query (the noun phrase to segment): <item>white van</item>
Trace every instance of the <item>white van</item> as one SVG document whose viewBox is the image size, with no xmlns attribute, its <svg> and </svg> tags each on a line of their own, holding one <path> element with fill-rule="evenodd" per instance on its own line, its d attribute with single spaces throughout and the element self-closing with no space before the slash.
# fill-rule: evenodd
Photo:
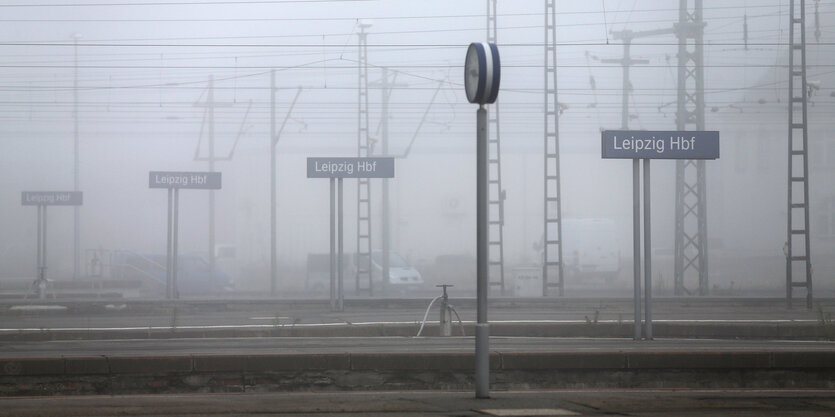
<svg viewBox="0 0 835 417">
<path fill-rule="evenodd" d="M 424 282 L 420 273 L 403 258 L 395 252 L 389 252 L 389 271 L 388 284 L 396 291 L 399 289 L 407 290 L 416 289 L 422 286 Z M 372 251 L 371 259 L 374 270 L 375 277 L 382 277 L 383 251 Z"/>
<path fill-rule="evenodd" d="M 424 282 L 420 273 L 396 252 L 390 252 L 389 259 L 389 289 L 391 293 L 404 293 L 411 290 L 417 289 L 422 286 Z M 316 293 L 328 293 L 330 282 L 330 254 L 308 254 L 307 265 L 307 275 L 305 283 L 305 290 Z M 345 254 L 343 259 L 344 287 L 347 291 L 353 291 L 357 269 L 357 256 L 355 252 L 352 256 Z M 382 251 L 373 251 L 371 256 L 375 293 L 380 290 L 383 282 L 382 275 Z M 362 287 L 367 289 L 367 281 L 361 283 Z"/>
</svg>

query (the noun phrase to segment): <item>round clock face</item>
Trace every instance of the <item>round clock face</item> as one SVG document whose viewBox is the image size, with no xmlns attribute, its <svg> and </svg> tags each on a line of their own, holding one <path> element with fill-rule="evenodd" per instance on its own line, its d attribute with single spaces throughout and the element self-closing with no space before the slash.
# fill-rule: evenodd
<svg viewBox="0 0 835 417">
<path fill-rule="evenodd" d="M 482 43 L 474 42 L 469 45 L 465 61 L 465 75 L 464 79 L 465 89 L 468 101 L 472 103 L 483 104 L 495 103 L 499 89 L 500 77 L 500 65 L 498 49 L 494 43 Z"/>
<path fill-rule="evenodd" d="M 465 80 L 464 78 L 465 89 L 468 101 L 475 103 L 480 101 L 479 95 L 479 78 L 484 74 L 480 74 L 479 53 L 477 46 L 475 44 L 471 44 L 468 49 L 465 61 Z"/>
</svg>

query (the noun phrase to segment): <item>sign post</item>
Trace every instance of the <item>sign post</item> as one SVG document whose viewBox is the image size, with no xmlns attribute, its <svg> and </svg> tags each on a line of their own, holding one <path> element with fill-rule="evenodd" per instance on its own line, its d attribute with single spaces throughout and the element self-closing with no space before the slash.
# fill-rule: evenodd
<svg viewBox="0 0 835 417">
<path fill-rule="evenodd" d="M 40 299 L 44 299 L 46 295 L 47 271 L 47 206 L 51 205 L 68 206 L 78 206 L 82 205 L 83 199 L 83 193 L 79 191 L 49 191 L 43 192 L 23 191 L 21 197 L 21 201 L 22 205 L 29 206 L 34 205 L 38 207 L 37 220 L 37 233 L 36 278 L 33 284 L 35 291 Z"/>
<path fill-rule="evenodd" d="M 221 189 L 222 181 L 221 172 L 185 172 L 163 171 L 150 171 L 149 176 L 149 188 L 162 188 L 168 190 L 168 202 L 166 272 L 166 299 L 179 299 L 179 294 L 177 282 L 178 258 L 179 189 L 195 189 L 214 190 Z M 215 256 L 211 252 L 209 256 Z"/>
<path fill-rule="evenodd" d="M 343 178 L 394 178 L 394 157 L 372 157 L 368 158 L 356 157 L 308 157 L 307 162 L 307 178 L 328 178 L 330 183 L 330 302 L 332 311 L 344 311 L 343 242 Z"/>
<path fill-rule="evenodd" d="M 644 237 L 643 241 L 644 259 L 644 318 L 643 335 L 646 340 L 653 340 L 651 298 L 652 294 L 651 265 L 651 213 L 650 182 L 650 159 L 719 159 L 719 131 L 648 131 L 608 130 L 601 133 L 601 150 L 603 159 L 630 159 L 634 160 L 633 169 L 633 238 L 635 250 L 633 259 L 634 265 L 634 309 L 635 315 L 634 340 L 641 340 L 640 269 L 640 191 L 638 161 L 643 160 L 643 179 Z"/>
</svg>

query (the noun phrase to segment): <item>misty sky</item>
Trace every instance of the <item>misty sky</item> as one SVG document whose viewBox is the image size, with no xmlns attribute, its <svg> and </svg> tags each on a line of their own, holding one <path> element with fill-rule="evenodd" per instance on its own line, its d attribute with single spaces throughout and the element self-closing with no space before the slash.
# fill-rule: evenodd
<svg viewBox="0 0 835 417">
<path fill-rule="evenodd" d="M 0 217 L 0 276 L 17 277 L 33 273 L 35 209 L 20 206 L 20 191 L 72 189 L 75 92 L 78 100 L 81 188 L 84 192 L 82 249 L 128 249 L 144 253 L 165 252 L 165 192 L 147 189 L 148 170 L 206 170 L 209 130 L 206 107 L 209 79 L 214 78 L 216 156 L 226 157 L 237 143 L 233 159 L 215 165 L 224 175 L 224 189 L 218 193 L 218 242 L 238 247 L 239 260 L 256 268 L 269 261 L 269 204 L 270 72 L 275 69 L 277 92 L 276 124 L 287 121 L 278 144 L 280 259 L 288 269 L 299 268 L 307 253 L 327 252 L 327 181 L 305 179 L 304 160 L 307 156 L 355 156 L 357 139 L 357 30 L 368 23 L 369 81 L 378 83 L 384 66 L 396 76 L 390 99 L 391 153 L 400 155 L 415 136 L 410 156 L 397 162 L 397 177 L 393 182 L 393 247 L 412 262 L 432 262 L 439 253 L 474 254 L 474 143 L 475 107 L 465 101 L 461 68 L 468 43 L 486 40 L 486 0 L 438 1 L 175 1 L 37 0 L 0 2 Z M 713 1 L 704 1 L 707 129 L 722 131 L 722 160 L 709 163 L 709 221 L 719 248 L 778 257 L 784 239 L 785 171 L 786 75 L 785 63 L 789 0 Z M 599 130 L 621 126 L 621 68 L 600 60 L 620 57 L 624 50 L 614 33 L 669 28 L 678 18 L 678 2 L 609 0 L 593 2 L 557 1 L 559 101 L 567 107 L 560 120 L 564 217 L 615 219 L 625 257 L 629 257 L 631 195 L 628 162 L 599 160 Z M 537 264 L 539 254 L 533 247 L 542 235 L 543 1 L 498 2 L 498 40 L 503 66 L 500 98 L 504 185 L 507 191 L 506 262 L 516 265 Z M 671 34 L 635 40 L 631 54 L 650 63 L 632 67 L 631 129 L 674 130 L 678 42 Z M 810 79 L 823 80 L 811 111 L 819 131 L 831 129 L 833 102 L 833 0 L 819 3 L 821 41 L 809 45 Z M 659 162 L 653 174 L 654 240 L 661 249 L 672 247 L 674 163 Z M 182 246 L 185 252 L 205 253 L 206 194 L 183 192 Z M 50 209 L 50 252 L 59 276 L 71 269 L 71 209 Z M 380 87 L 370 86 L 371 131 L 378 130 L 382 100 Z M 808 39 L 813 41 L 815 0 L 807 2 Z M 347 218 L 355 217 L 354 183 L 347 185 Z M 820 145 L 824 165 L 835 164 L 835 146 Z M 831 169 L 817 183 L 823 200 L 832 199 L 826 185 Z M 773 138 L 774 145 L 758 145 L 751 129 Z M 835 204 L 822 203 L 827 229 Z M 300 87 L 301 92 L 289 118 L 287 109 Z M 747 20 L 749 45 L 745 45 L 743 22 Z"/>
</svg>

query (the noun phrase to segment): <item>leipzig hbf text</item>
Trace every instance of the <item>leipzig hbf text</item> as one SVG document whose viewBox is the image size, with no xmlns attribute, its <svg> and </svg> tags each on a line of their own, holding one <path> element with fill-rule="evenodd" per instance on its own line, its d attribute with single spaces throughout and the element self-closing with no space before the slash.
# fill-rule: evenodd
<svg viewBox="0 0 835 417">
<path fill-rule="evenodd" d="M 377 161 L 350 160 L 346 161 L 326 161 L 324 162 L 314 161 L 314 172 L 331 173 L 339 173 L 349 175 L 353 175 L 355 171 L 371 173 L 376 172 L 377 165 Z"/>
<path fill-rule="evenodd" d="M 664 153 L 666 148 L 672 151 L 686 151 L 695 149 L 695 137 L 687 138 L 683 136 L 672 136 L 668 139 L 664 138 L 657 138 L 653 136 L 650 138 L 621 137 L 613 136 L 613 150 L 633 150 L 637 153 L 643 151 L 654 151 L 658 153 Z"/>
</svg>

